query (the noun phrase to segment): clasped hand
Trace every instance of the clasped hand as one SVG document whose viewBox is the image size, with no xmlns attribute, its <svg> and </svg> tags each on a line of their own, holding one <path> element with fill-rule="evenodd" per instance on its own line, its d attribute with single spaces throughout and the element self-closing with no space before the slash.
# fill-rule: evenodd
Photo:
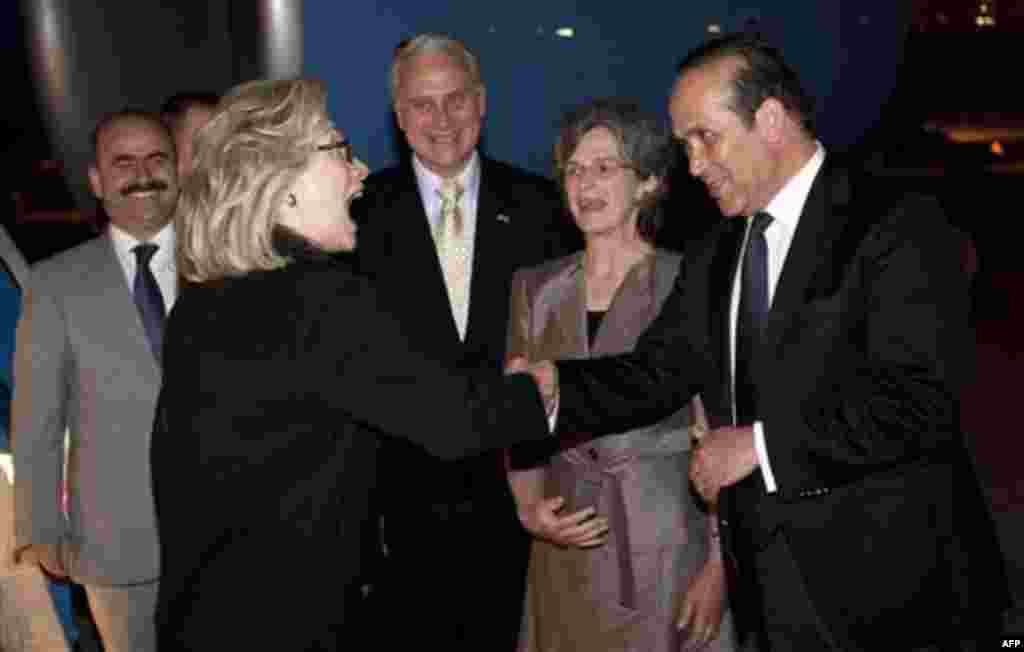
<svg viewBox="0 0 1024 652">
<path fill-rule="evenodd" d="M 734 427 L 729 426 L 711 430 L 698 440 L 691 455 L 689 475 L 694 486 L 703 499 L 710 504 L 715 504 L 722 488 L 731 486 L 751 474 L 759 464 L 756 451 L 752 426 Z"/>
</svg>

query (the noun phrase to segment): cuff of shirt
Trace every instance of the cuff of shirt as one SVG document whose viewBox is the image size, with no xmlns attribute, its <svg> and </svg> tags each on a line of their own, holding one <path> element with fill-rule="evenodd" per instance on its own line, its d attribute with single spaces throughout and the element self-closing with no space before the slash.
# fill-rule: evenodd
<svg viewBox="0 0 1024 652">
<path fill-rule="evenodd" d="M 558 413 L 559 409 L 559 398 L 560 397 L 556 396 L 552 410 L 548 417 L 549 432 L 554 433 L 556 429 Z"/>
<path fill-rule="evenodd" d="M 753 424 L 754 439 L 755 447 L 761 471 L 767 493 L 773 493 L 777 491 L 777 487 L 768 456 L 764 434 L 763 423 L 758 421 Z"/>
<path fill-rule="evenodd" d="M 5 478 L 8 484 L 13 485 L 14 479 L 14 470 L 12 456 L 10 453 L 0 452 L 0 472 Z"/>
</svg>

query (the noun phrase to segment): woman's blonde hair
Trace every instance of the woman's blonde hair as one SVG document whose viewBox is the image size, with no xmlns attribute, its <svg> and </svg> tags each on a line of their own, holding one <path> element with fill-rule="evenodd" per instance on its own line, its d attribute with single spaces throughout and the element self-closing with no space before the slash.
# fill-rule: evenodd
<svg viewBox="0 0 1024 652">
<path fill-rule="evenodd" d="M 273 231 L 279 220 L 279 209 L 296 178 L 306 169 L 317 141 L 332 128 L 327 117 L 324 85 L 315 79 L 250 81 L 235 87 L 223 97 L 213 118 L 196 134 L 195 168 L 184 181 L 176 212 L 179 271 L 187 281 L 202 282 L 285 266 L 290 260 L 273 249 Z"/>
</svg>

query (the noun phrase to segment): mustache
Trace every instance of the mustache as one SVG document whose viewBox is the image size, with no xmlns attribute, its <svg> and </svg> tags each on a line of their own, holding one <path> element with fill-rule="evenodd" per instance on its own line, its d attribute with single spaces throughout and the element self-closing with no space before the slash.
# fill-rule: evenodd
<svg viewBox="0 0 1024 652">
<path fill-rule="evenodd" d="M 155 191 L 159 192 L 167 190 L 169 186 L 167 182 L 160 180 L 153 180 L 148 182 L 141 182 L 130 184 L 120 190 L 120 194 L 124 197 L 134 193 Z"/>
</svg>

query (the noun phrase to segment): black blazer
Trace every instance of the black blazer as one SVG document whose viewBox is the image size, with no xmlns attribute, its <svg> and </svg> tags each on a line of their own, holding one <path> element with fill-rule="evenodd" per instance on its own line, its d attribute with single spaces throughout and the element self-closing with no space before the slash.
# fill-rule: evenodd
<svg viewBox="0 0 1024 652">
<path fill-rule="evenodd" d="M 359 224 L 357 255 L 362 271 L 374 280 L 381 292 L 424 349 L 441 360 L 467 365 L 486 364 L 496 369 L 503 369 L 508 326 L 511 277 L 516 269 L 567 253 L 580 242 L 577 231 L 566 213 L 554 183 L 501 162 L 481 157 L 481 171 L 466 340 L 460 340 L 451 310 L 444 279 L 411 163 L 378 172 L 367 178 L 365 195 L 353 208 Z M 416 485 L 416 492 L 403 491 L 398 499 L 404 504 L 411 499 L 432 502 L 447 502 L 502 494 L 508 501 L 510 519 L 515 519 L 505 477 L 497 454 L 455 463 L 440 463 L 399 442 L 387 442 L 382 471 L 402 484 L 429 477 L 431 482 Z M 426 430 L 445 430 L 445 417 L 424 397 L 417 408 Z"/>
<path fill-rule="evenodd" d="M 503 377 L 490 367 L 457 371 L 416 348 L 366 280 L 354 274 L 348 263 L 311 260 L 293 263 L 284 268 L 185 290 L 170 317 L 165 342 L 164 383 L 158 405 L 152 444 L 153 483 L 159 529 L 161 571 L 157 617 L 162 650 L 276 649 L 281 650 L 331 649 L 338 628 L 344 626 L 346 590 L 360 570 L 360 528 L 366 516 L 368 490 L 373 483 L 378 434 L 406 438 L 435 456 L 450 459 L 484 449 L 549 436 L 543 407 L 531 380 L 525 376 Z M 445 416 L 445 430 L 422 428 L 422 414 L 410 407 L 423 401 Z"/>
<path fill-rule="evenodd" d="M 838 640 L 850 650 L 901 649 L 922 645 L 925 634 L 943 635 L 944 627 L 999 613 L 1009 600 L 994 531 L 970 465 L 959 425 L 959 396 L 971 362 L 966 279 L 960 268 L 960 242 L 934 202 L 918 196 L 886 197 L 875 184 L 826 165 L 815 180 L 779 280 L 763 339 L 752 360 L 759 408 L 778 493 L 766 495 L 760 470 L 721 494 L 722 529 L 734 571 L 732 593 L 741 624 L 756 625 L 756 585 L 750 573 L 752 554 L 781 529 L 786 534 L 813 601 Z M 731 386 L 728 333 L 729 303 L 743 232 L 743 220 L 725 220 L 688 255 L 674 292 L 633 353 L 595 361 L 560 361 L 560 430 L 612 433 L 663 417 L 700 391 L 712 427 L 731 423 Z"/>
</svg>

